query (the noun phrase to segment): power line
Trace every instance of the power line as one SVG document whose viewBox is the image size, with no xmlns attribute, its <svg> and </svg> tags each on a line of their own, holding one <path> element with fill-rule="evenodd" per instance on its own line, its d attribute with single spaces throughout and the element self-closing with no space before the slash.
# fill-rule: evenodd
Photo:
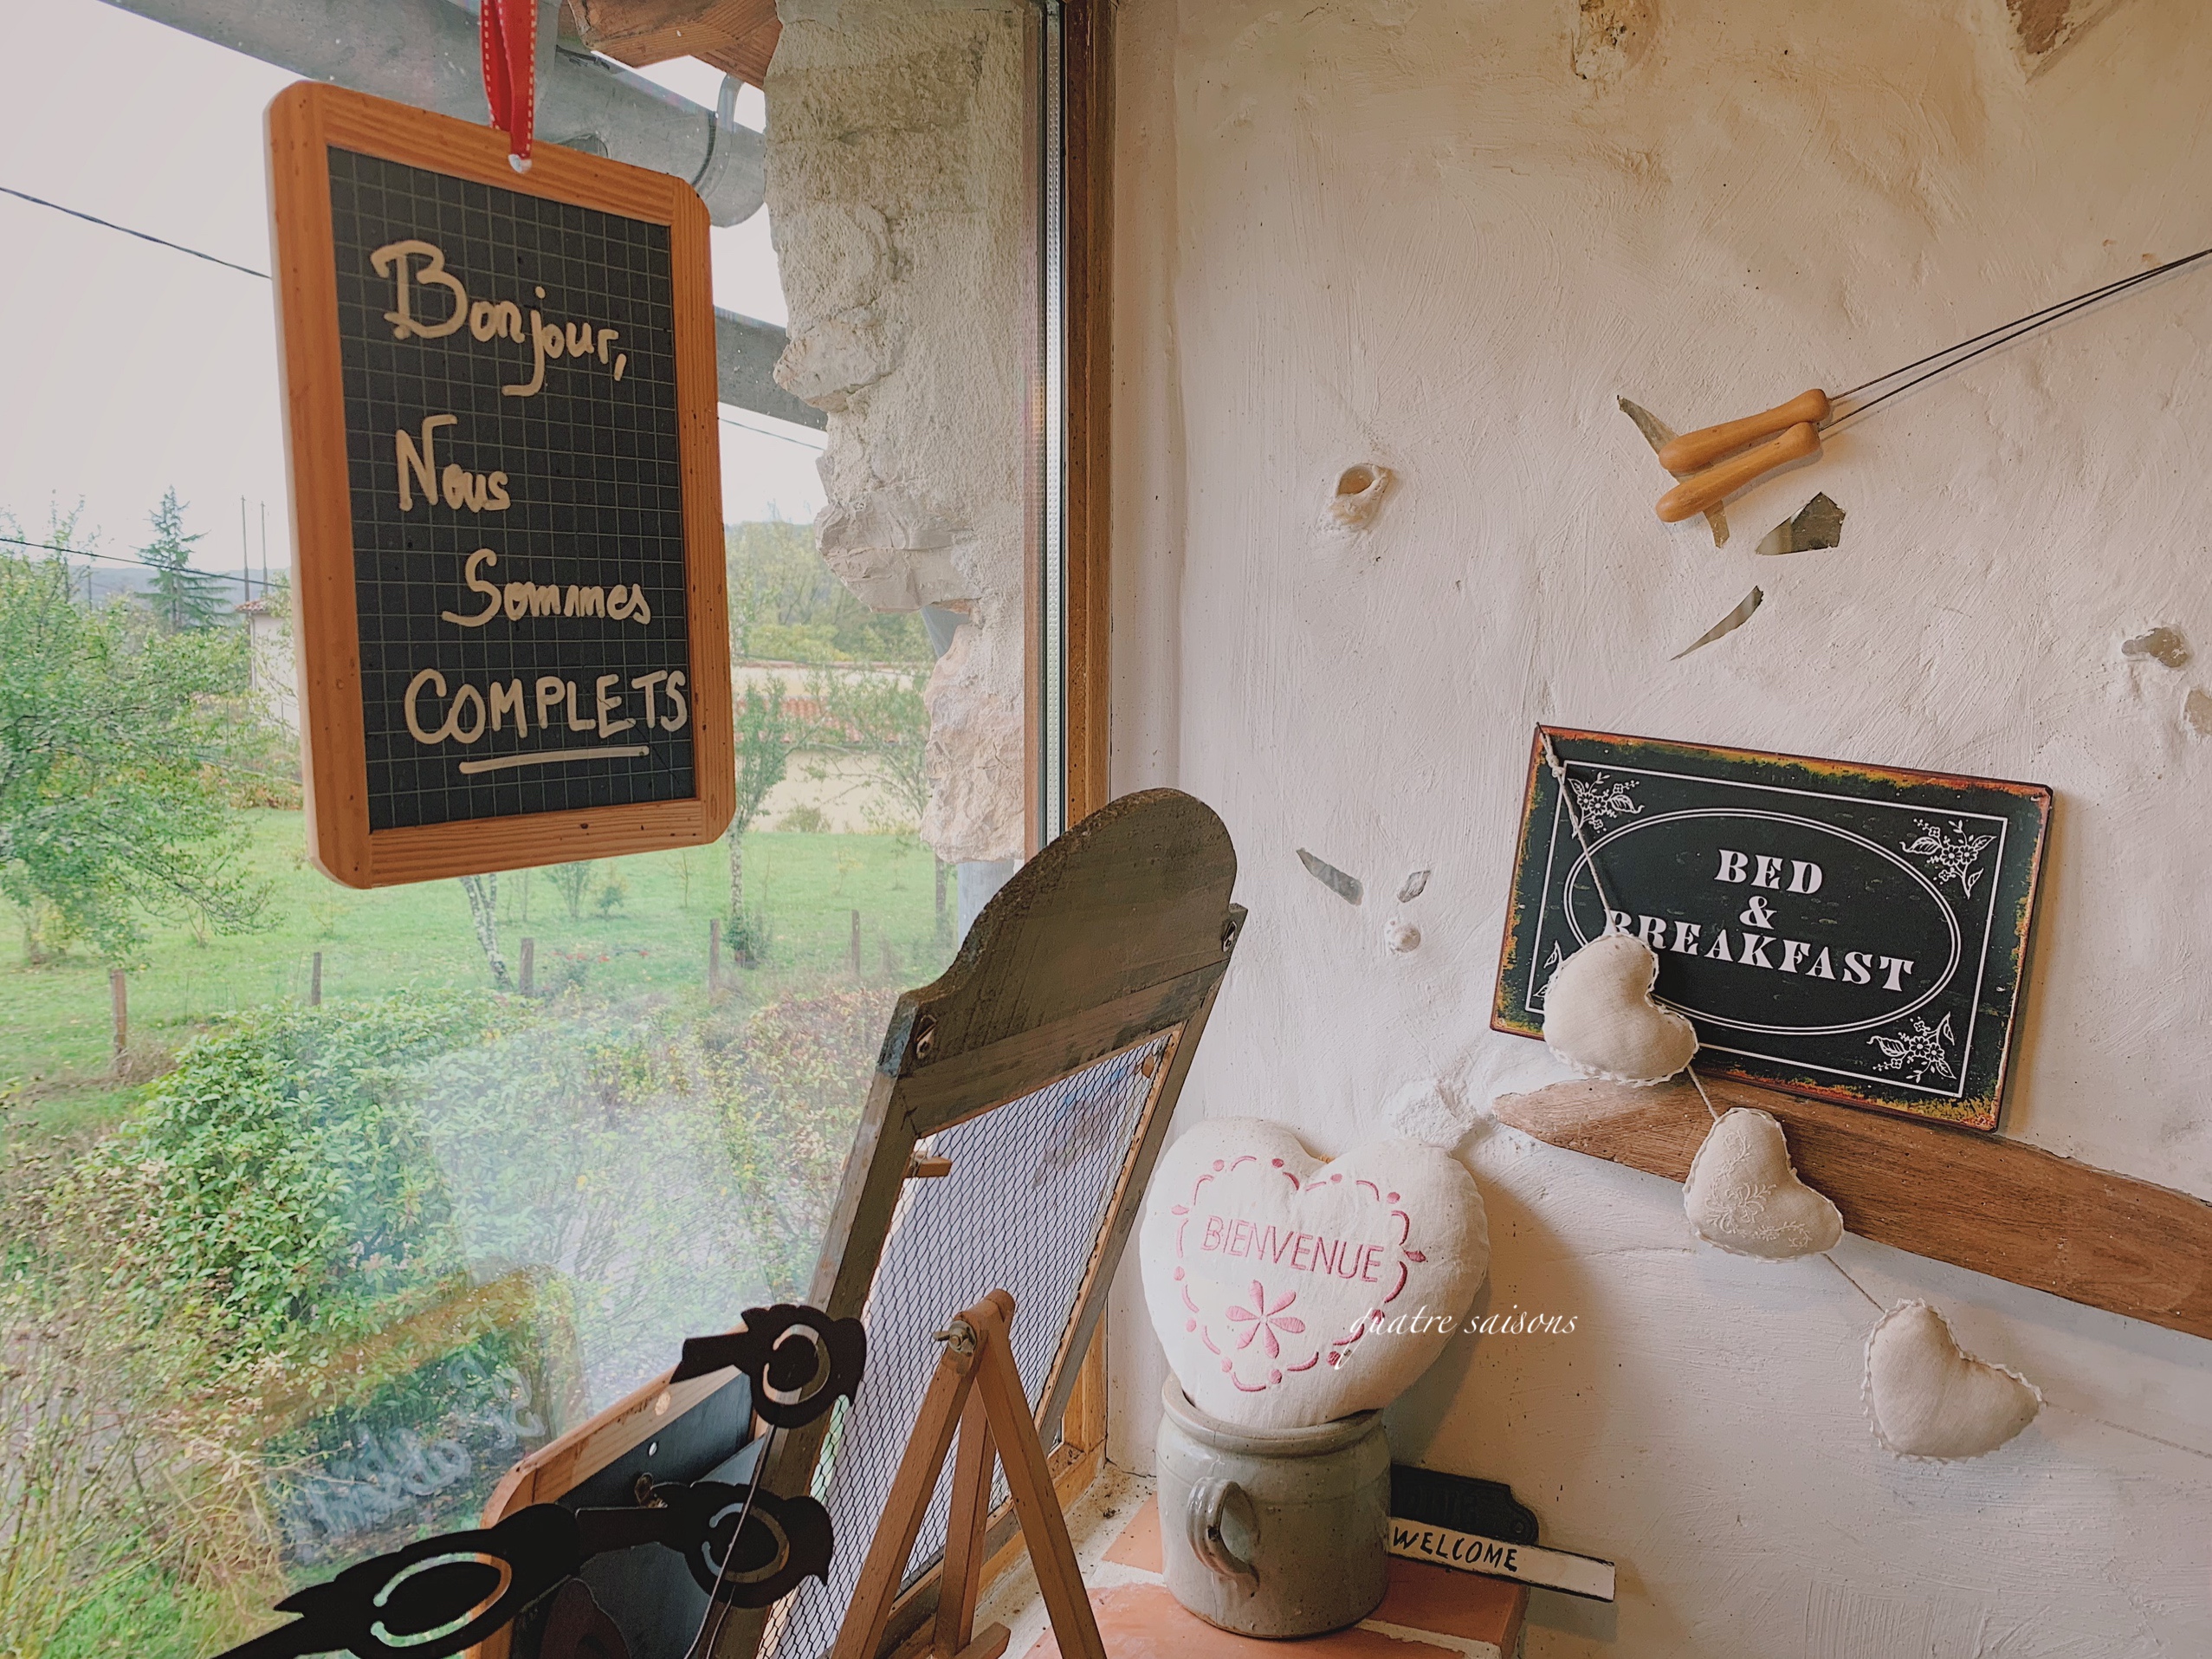
<svg viewBox="0 0 2212 1659">
<path fill-rule="evenodd" d="M 96 552 L 90 549 L 37 542 L 20 537 L 0 535 L 0 542 L 24 548 L 52 552 L 71 558 L 81 558 L 134 566 L 152 569 L 169 568 L 143 560 Z M 217 573 L 197 573 L 213 576 Z"/>
<path fill-rule="evenodd" d="M 148 233 L 57 204 L 6 185 L 0 185 L 0 192 L 55 211 L 266 281 L 268 274 Z M 721 423 L 754 435 L 789 443 L 818 455 L 825 446 L 721 417 Z"/>
<path fill-rule="evenodd" d="M 55 553 L 68 558 L 81 558 L 156 570 L 181 569 L 189 574 L 212 581 L 225 582 L 237 579 L 235 573 L 210 570 L 191 566 L 173 567 L 158 564 L 141 559 L 97 552 L 86 548 L 38 542 L 15 536 L 0 535 L 0 543 Z"/>
<path fill-rule="evenodd" d="M 268 274 L 141 230 L 117 224 L 80 211 L 57 204 L 9 186 L 0 185 L 1 192 L 103 228 L 113 230 L 262 280 L 269 280 Z"/>
<path fill-rule="evenodd" d="M 820 454 L 826 446 L 826 439 L 821 446 L 781 433 L 747 424 L 727 417 L 718 417 L 721 424 L 759 436 L 788 443 L 808 450 L 811 453 Z"/>
</svg>

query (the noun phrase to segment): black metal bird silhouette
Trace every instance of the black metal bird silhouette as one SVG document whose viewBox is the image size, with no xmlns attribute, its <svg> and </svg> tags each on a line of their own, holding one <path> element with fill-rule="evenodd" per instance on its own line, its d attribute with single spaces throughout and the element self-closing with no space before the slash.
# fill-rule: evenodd
<svg viewBox="0 0 2212 1659">
<path fill-rule="evenodd" d="M 834 1546 L 827 1510 L 812 1496 L 783 1497 L 725 1482 L 655 1483 L 645 1505 L 636 1508 L 585 1509 L 575 1512 L 585 1557 L 648 1543 L 658 1544 L 680 1554 L 700 1588 L 731 1604 L 747 1608 L 769 1605 L 808 1576 L 825 1577 Z"/>
<path fill-rule="evenodd" d="M 347 1650 L 363 1659 L 447 1659 L 488 1636 L 576 1571 L 585 1558 L 577 1515 L 553 1503 L 529 1506 L 488 1529 L 438 1535 L 344 1570 L 327 1582 L 303 1589 L 276 1604 L 276 1610 L 299 1615 L 296 1620 L 230 1649 L 223 1659 L 296 1659 L 301 1656 Z"/>
<path fill-rule="evenodd" d="M 790 1428 L 811 1422 L 830 1408 L 837 1397 L 852 1397 L 865 1369 L 865 1331 L 858 1319 L 831 1319 L 811 1306 L 782 1304 L 746 1310 L 742 1329 L 731 1332 L 686 1339 L 671 1384 L 734 1365 L 755 1382 L 755 1410 L 775 1427 Z"/>
<path fill-rule="evenodd" d="M 488 1528 L 439 1534 L 353 1566 L 276 1604 L 296 1619 L 229 1650 L 221 1659 L 290 1659 L 343 1650 L 363 1659 L 450 1659 L 495 1631 L 575 1575 L 585 1559 L 609 1552 L 653 1543 L 680 1553 L 695 1582 L 720 1605 L 748 1608 L 769 1606 L 810 1575 L 825 1579 L 835 1544 L 828 1512 L 812 1496 L 780 1497 L 758 1489 L 758 1474 L 749 1487 L 711 1481 L 656 1484 L 637 1507 L 568 1509 L 553 1502 L 528 1506 Z M 789 1427 L 813 1420 L 856 1391 L 865 1364 L 865 1335 L 857 1319 L 832 1320 L 812 1307 L 782 1305 L 747 1311 L 743 1330 L 687 1341 L 671 1383 L 735 1366 L 750 1378 L 755 1410 L 773 1425 Z"/>
</svg>

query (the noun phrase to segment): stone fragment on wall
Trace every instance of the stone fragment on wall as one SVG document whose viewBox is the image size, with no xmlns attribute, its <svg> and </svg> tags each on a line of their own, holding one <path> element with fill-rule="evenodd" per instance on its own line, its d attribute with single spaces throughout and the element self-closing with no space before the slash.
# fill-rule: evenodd
<svg viewBox="0 0 2212 1659">
<path fill-rule="evenodd" d="M 1573 42 L 1573 62 L 1575 75 L 1585 81 L 1606 85 L 1618 80 L 1641 58 L 1650 42 L 1655 22 L 1652 0 L 1579 0 Z"/>
<path fill-rule="evenodd" d="M 817 522 L 825 562 L 863 601 L 881 611 L 945 606 L 966 616 L 927 687 L 932 798 L 922 833 L 941 858 L 954 862 L 1018 857 L 1025 842 L 1024 629 L 1027 434 L 1024 424 L 1032 301 L 1025 15 L 1011 0 L 782 0 L 783 33 L 767 76 L 767 200 L 789 313 L 789 344 L 775 370 L 779 384 L 831 415 L 820 471 L 828 502 Z"/>
<path fill-rule="evenodd" d="M 2124 0 L 2006 0 L 2022 58 L 2033 72 L 2124 3 Z"/>
</svg>

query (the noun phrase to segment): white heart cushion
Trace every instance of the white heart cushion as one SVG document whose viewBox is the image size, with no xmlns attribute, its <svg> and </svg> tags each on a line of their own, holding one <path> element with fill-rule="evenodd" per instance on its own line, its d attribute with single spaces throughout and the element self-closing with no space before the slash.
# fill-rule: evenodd
<svg viewBox="0 0 2212 1659">
<path fill-rule="evenodd" d="M 1779 1260 L 1834 1248 L 1843 1233 L 1842 1219 L 1833 1202 L 1801 1182 L 1791 1164 L 1785 1133 L 1780 1123 L 1767 1112 L 1739 1107 L 1729 1111 L 1712 1127 L 1694 1158 L 1685 1186 L 1684 1208 L 1695 1230 L 1709 1241 L 1734 1253 Z"/>
<path fill-rule="evenodd" d="M 1864 1395 L 1876 1436 L 1883 1447 L 1903 1456 L 1952 1460 L 1982 1455 L 2008 1441 L 2040 1412 L 2041 1392 L 2016 1372 L 1976 1358 L 1962 1351 L 1946 1319 L 1924 1300 L 1900 1303 L 1879 1319 L 1867 1339 Z"/>
<path fill-rule="evenodd" d="M 1241 1118 L 1197 1124 L 1162 1154 L 1152 1181 L 1139 1248 L 1148 1310 L 1173 1369 L 1194 1405 L 1239 1427 L 1276 1429 L 1316 1425 L 1391 1403 L 1437 1358 L 1467 1310 L 1487 1274 L 1489 1244 L 1482 1197 L 1465 1167 L 1439 1150 L 1407 1140 L 1370 1143 L 1323 1164 L 1284 1125 Z"/>
<path fill-rule="evenodd" d="M 1626 935 L 1606 934 L 1590 942 L 1559 965 L 1544 988 L 1543 1038 L 1555 1054 L 1587 1075 L 1636 1085 L 1657 1084 L 1679 1073 L 1693 1058 L 1698 1044 L 1693 1027 L 1685 1017 L 1655 1002 L 1649 994 L 1659 972 L 1658 958 L 1642 941 Z"/>
</svg>

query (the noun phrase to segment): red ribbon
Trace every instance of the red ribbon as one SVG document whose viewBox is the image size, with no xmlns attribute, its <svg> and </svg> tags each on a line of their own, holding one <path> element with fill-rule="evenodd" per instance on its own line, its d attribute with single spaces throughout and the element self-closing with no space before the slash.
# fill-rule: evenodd
<svg viewBox="0 0 2212 1659">
<path fill-rule="evenodd" d="M 533 139 L 536 0 L 481 0 L 481 36 L 484 82 L 492 124 L 510 136 L 510 163 L 517 172 L 527 172 Z"/>
</svg>

